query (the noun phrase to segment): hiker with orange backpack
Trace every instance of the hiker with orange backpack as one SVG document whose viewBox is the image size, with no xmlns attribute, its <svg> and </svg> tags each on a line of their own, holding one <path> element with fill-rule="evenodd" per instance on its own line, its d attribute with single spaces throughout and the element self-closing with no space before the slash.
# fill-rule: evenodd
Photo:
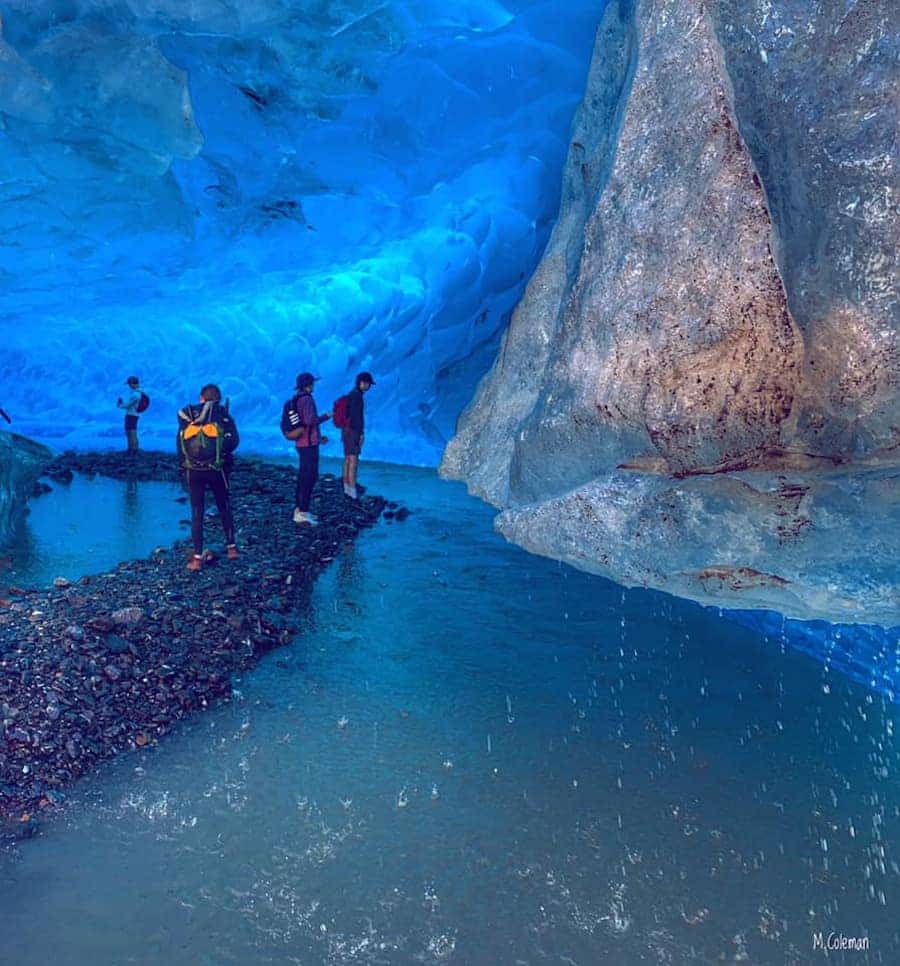
<svg viewBox="0 0 900 966">
<path fill-rule="evenodd" d="M 370 372 L 362 372 L 357 375 L 354 390 L 336 401 L 334 407 L 334 425 L 341 429 L 344 453 L 343 476 L 344 495 L 354 500 L 358 499 L 357 480 L 358 462 L 364 440 L 364 395 L 376 383 Z"/>
<path fill-rule="evenodd" d="M 139 415 L 146 410 L 150 402 L 149 396 L 140 389 L 138 376 L 129 376 L 125 383 L 129 388 L 129 394 L 126 401 L 120 396 L 117 401 L 117 408 L 125 409 L 124 427 L 127 443 L 127 454 L 132 455 L 136 454 L 139 448 L 137 429 Z"/>
<path fill-rule="evenodd" d="M 230 499 L 230 476 L 233 465 L 233 453 L 239 443 L 238 430 L 227 405 L 222 405 L 220 388 L 214 384 L 208 384 L 201 389 L 199 403 L 186 405 L 178 413 L 178 450 L 191 502 L 193 554 L 186 565 L 189 571 L 200 571 L 204 563 L 203 530 L 206 490 L 212 491 L 223 527 L 228 560 L 238 559 Z"/>
</svg>

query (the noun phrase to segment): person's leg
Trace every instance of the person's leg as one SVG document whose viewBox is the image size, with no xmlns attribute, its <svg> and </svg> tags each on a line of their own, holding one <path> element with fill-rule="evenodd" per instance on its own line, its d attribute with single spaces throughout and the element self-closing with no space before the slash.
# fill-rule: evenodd
<svg viewBox="0 0 900 966">
<path fill-rule="evenodd" d="M 304 496 L 304 482 L 305 464 L 304 455 L 306 448 L 297 448 L 298 463 L 298 471 L 295 488 L 295 510 L 303 510 L 302 504 Z"/>
<path fill-rule="evenodd" d="M 204 471 L 188 470 L 186 474 L 191 506 L 191 526 L 194 562 L 196 560 L 196 569 L 199 569 L 199 563 L 202 557 L 203 545 L 203 520 L 205 508 L 205 496 L 207 484 Z"/>
<path fill-rule="evenodd" d="M 313 451 L 311 461 L 309 489 L 310 497 L 318 479 L 319 471 L 319 446 L 317 445 L 309 448 Z"/>
<path fill-rule="evenodd" d="M 225 474 L 217 472 L 210 479 L 210 484 L 222 523 L 227 548 L 235 548 L 233 520 L 230 502 L 230 494 Z"/>
<path fill-rule="evenodd" d="M 341 438 L 344 457 L 343 461 L 342 480 L 345 489 L 345 491 L 348 483 L 348 459 L 349 451 L 347 445 L 347 428 L 343 427 L 341 430 Z"/>
<path fill-rule="evenodd" d="M 319 451 L 318 445 L 298 449 L 300 463 L 297 486 L 296 503 L 296 508 L 299 513 L 308 514 L 312 492 L 318 477 Z"/>
<path fill-rule="evenodd" d="M 138 417 L 132 414 L 125 415 L 125 427 L 128 449 L 129 454 L 137 451 L 138 447 L 137 429 Z"/>
<path fill-rule="evenodd" d="M 347 428 L 343 431 L 343 439 L 345 458 L 344 491 L 345 495 L 354 500 L 358 497 L 356 486 L 358 460 L 360 449 L 360 434 L 351 429 Z"/>
</svg>

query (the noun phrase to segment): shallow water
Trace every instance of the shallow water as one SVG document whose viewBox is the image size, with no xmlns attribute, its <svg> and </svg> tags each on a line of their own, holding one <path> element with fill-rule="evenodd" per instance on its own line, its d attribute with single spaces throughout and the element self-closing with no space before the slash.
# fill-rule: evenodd
<svg viewBox="0 0 900 966">
<path fill-rule="evenodd" d="M 173 541 L 189 533 L 190 506 L 175 501 L 185 498 L 183 490 L 174 484 L 150 481 L 118 481 L 103 477 L 88 478 L 77 474 L 69 485 L 50 481 L 51 492 L 30 501 L 27 514 L 20 519 L 10 545 L 2 549 L 7 561 L 0 573 L 0 582 L 29 587 L 48 587 L 57 576 L 73 580 L 86 573 L 94 573 L 112 569 L 120 561 L 148 555 L 155 547 L 171 545 Z"/>
<path fill-rule="evenodd" d="M 813 948 L 815 933 L 868 937 L 869 950 L 828 954 L 829 962 L 895 963 L 900 959 L 898 837 L 900 830 L 897 706 L 784 643 L 665 595 L 623 589 L 509 547 L 491 531 L 492 511 L 427 471 L 367 466 L 366 483 L 414 510 L 408 521 L 376 526 L 320 580 L 299 638 L 240 680 L 235 700 L 187 723 L 158 746 L 121 759 L 73 790 L 65 817 L 45 824 L 43 835 L 0 857 L 0 963 L 345 964 L 685 963 L 694 962 L 809 963 L 826 956 Z M 160 512 L 171 514 L 170 497 L 160 498 Z"/>
</svg>

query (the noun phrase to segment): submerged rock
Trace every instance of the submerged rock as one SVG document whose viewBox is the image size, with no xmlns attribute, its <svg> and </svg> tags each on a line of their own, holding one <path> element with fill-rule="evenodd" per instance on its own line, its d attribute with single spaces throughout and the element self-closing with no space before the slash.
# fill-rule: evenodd
<svg viewBox="0 0 900 966">
<path fill-rule="evenodd" d="M 497 522 L 502 533 L 526 547 L 607 576 L 731 607 L 765 606 L 796 615 L 899 623 L 897 578 L 890 563 L 898 557 L 896 488 L 891 486 L 898 460 L 900 358 L 897 346 L 896 213 L 891 211 L 892 59 L 899 27 L 890 5 L 882 0 L 846 12 L 844 5 L 720 0 L 612 0 L 600 28 L 586 96 L 573 131 L 558 223 L 542 261 L 510 323 L 501 351 L 447 449 L 441 469 L 505 511 Z M 788 534 L 770 525 L 773 496 L 783 485 L 804 492 L 803 524 Z M 868 558 L 862 551 L 863 533 L 875 536 Z"/>
<path fill-rule="evenodd" d="M 53 456 L 47 447 L 19 434 L 0 431 L 0 545 L 8 539 L 18 516 L 23 513 L 28 499 L 33 493 L 44 468 Z"/>
</svg>

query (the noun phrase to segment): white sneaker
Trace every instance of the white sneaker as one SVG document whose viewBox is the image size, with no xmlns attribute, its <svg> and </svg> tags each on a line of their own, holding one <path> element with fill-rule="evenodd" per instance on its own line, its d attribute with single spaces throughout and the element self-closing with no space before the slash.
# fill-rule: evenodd
<svg viewBox="0 0 900 966">
<path fill-rule="evenodd" d="M 345 493 L 350 499 L 357 500 L 358 498 L 358 494 L 356 486 L 350 486 L 348 485 L 345 489 Z"/>
<path fill-rule="evenodd" d="M 298 508 L 293 509 L 293 522 L 297 524 L 305 522 L 305 514 Z"/>
<path fill-rule="evenodd" d="M 307 523 L 314 526 L 318 524 L 318 519 L 311 513 L 307 512 L 305 515 Z"/>
</svg>

